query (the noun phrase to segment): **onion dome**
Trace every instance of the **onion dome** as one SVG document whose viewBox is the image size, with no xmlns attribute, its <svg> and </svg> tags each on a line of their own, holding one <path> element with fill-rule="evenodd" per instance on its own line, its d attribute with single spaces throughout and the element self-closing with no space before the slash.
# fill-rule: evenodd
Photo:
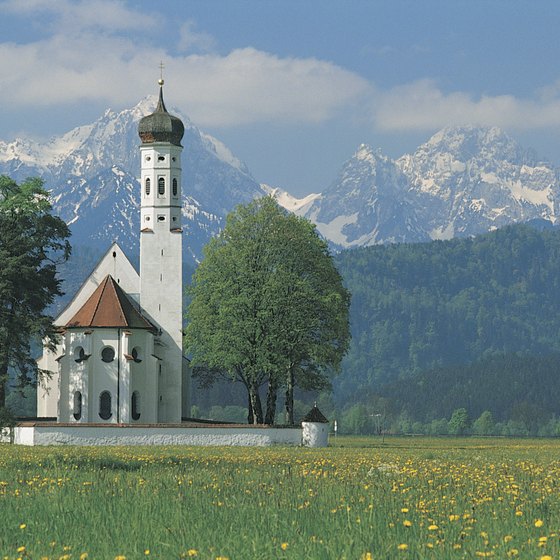
<svg viewBox="0 0 560 560">
<path fill-rule="evenodd" d="M 164 80 L 160 78 L 159 82 L 160 88 L 158 104 L 154 112 L 140 120 L 138 128 L 138 133 L 143 144 L 150 144 L 158 142 L 164 142 L 173 144 L 177 146 L 181 146 L 181 140 L 184 134 L 184 126 L 182 122 L 179 118 L 168 113 L 163 100 L 163 88 Z"/>
</svg>

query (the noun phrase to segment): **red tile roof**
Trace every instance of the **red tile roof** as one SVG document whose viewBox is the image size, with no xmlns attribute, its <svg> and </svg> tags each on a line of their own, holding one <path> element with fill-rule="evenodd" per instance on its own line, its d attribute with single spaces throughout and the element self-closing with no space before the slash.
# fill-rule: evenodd
<svg viewBox="0 0 560 560">
<path fill-rule="evenodd" d="M 107 327 L 118 328 L 133 328 L 154 329 L 153 325 L 139 313 L 126 294 L 110 275 L 107 275 L 91 296 L 66 325 L 67 328 Z"/>
</svg>

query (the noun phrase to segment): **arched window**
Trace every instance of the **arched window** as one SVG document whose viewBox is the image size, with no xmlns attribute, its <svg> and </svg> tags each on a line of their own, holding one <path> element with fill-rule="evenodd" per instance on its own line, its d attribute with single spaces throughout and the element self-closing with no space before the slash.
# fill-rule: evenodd
<svg viewBox="0 0 560 560">
<path fill-rule="evenodd" d="M 137 346 L 132 349 L 131 355 L 134 361 L 134 362 L 139 363 L 142 361 L 142 351 L 140 347 Z"/>
<path fill-rule="evenodd" d="M 133 420 L 138 420 L 140 417 L 140 396 L 138 391 L 134 391 L 132 394 L 131 401 L 131 415 Z"/>
<path fill-rule="evenodd" d="M 83 347 L 81 346 L 77 346 L 74 350 L 74 359 L 77 363 L 81 363 L 85 358 L 85 351 Z"/>
<path fill-rule="evenodd" d="M 103 420 L 107 420 L 111 418 L 112 414 L 111 409 L 111 395 L 109 391 L 104 391 L 100 394 L 99 401 L 99 415 Z"/>
<path fill-rule="evenodd" d="M 114 348 L 110 346 L 107 346 L 102 349 L 101 354 L 101 358 L 103 362 L 108 363 L 112 362 L 114 360 L 115 356 L 115 352 Z"/>
<path fill-rule="evenodd" d="M 73 416 L 76 421 L 80 420 L 82 415 L 82 395 L 80 391 L 76 391 L 74 394 L 73 401 Z"/>
<path fill-rule="evenodd" d="M 145 193 L 147 197 L 150 193 L 151 187 L 151 183 L 150 178 L 146 178 L 145 183 Z"/>
<path fill-rule="evenodd" d="M 177 180 L 178 179 L 174 178 L 172 184 L 172 188 L 173 196 L 177 196 L 178 190 L 178 185 Z"/>
<path fill-rule="evenodd" d="M 158 178 L 158 194 L 160 195 L 164 195 L 165 193 L 165 180 L 163 177 L 159 177 L 161 178 Z"/>
</svg>

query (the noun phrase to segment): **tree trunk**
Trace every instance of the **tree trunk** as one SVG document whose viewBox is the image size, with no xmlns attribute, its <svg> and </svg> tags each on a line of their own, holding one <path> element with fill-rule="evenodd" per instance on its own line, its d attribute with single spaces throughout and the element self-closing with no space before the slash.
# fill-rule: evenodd
<svg viewBox="0 0 560 560">
<path fill-rule="evenodd" d="M 248 396 L 248 424 L 253 424 L 254 422 L 254 415 L 251 396 L 249 390 L 247 394 Z"/>
<path fill-rule="evenodd" d="M 257 384 L 253 384 L 250 389 L 250 394 L 251 406 L 253 414 L 253 424 L 262 424 L 263 420 L 262 407 Z"/>
<path fill-rule="evenodd" d="M 289 426 L 294 424 L 293 396 L 294 390 L 294 376 L 293 367 L 289 367 L 286 382 L 285 404 L 286 414 L 286 422 Z"/>
<path fill-rule="evenodd" d="M 1 373 L 0 376 L 0 410 L 4 408 L 5 407 L 6 391 L 7 380 Z"/>
<path fill-rule="evenodd" d="M 5 344 L 5 341 L 1 341 L 4 345 L 0 347 L 0 409 L 3 409 L 5 406 L 6 394 L 6 390 L 8 382 L 8 357 L 7 344 Z"/>
<path fill-rule="evenodd" d="M 277 383 L 271 380 L 268 386 L 266 408 L 265 424 L 272 425 L 274 422 L 276 411 L 276 406 L 277 392 L 278 388 Z"/>
</svg>

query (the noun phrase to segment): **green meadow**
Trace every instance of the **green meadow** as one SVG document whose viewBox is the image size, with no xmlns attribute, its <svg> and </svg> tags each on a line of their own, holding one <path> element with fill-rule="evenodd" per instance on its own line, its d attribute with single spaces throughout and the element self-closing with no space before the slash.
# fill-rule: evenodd
<svg viewBox="0 0 560 560">
<path fill-rule="evenodd" d="M 560 440 L 460 439 L 339 437 L 328 449 L 199 447 L 31 448 L 0 444 L 0 559 L 181 559 L 388 559 L 503 558 L 543 559 L 560 558 Z"/>
</svg>

